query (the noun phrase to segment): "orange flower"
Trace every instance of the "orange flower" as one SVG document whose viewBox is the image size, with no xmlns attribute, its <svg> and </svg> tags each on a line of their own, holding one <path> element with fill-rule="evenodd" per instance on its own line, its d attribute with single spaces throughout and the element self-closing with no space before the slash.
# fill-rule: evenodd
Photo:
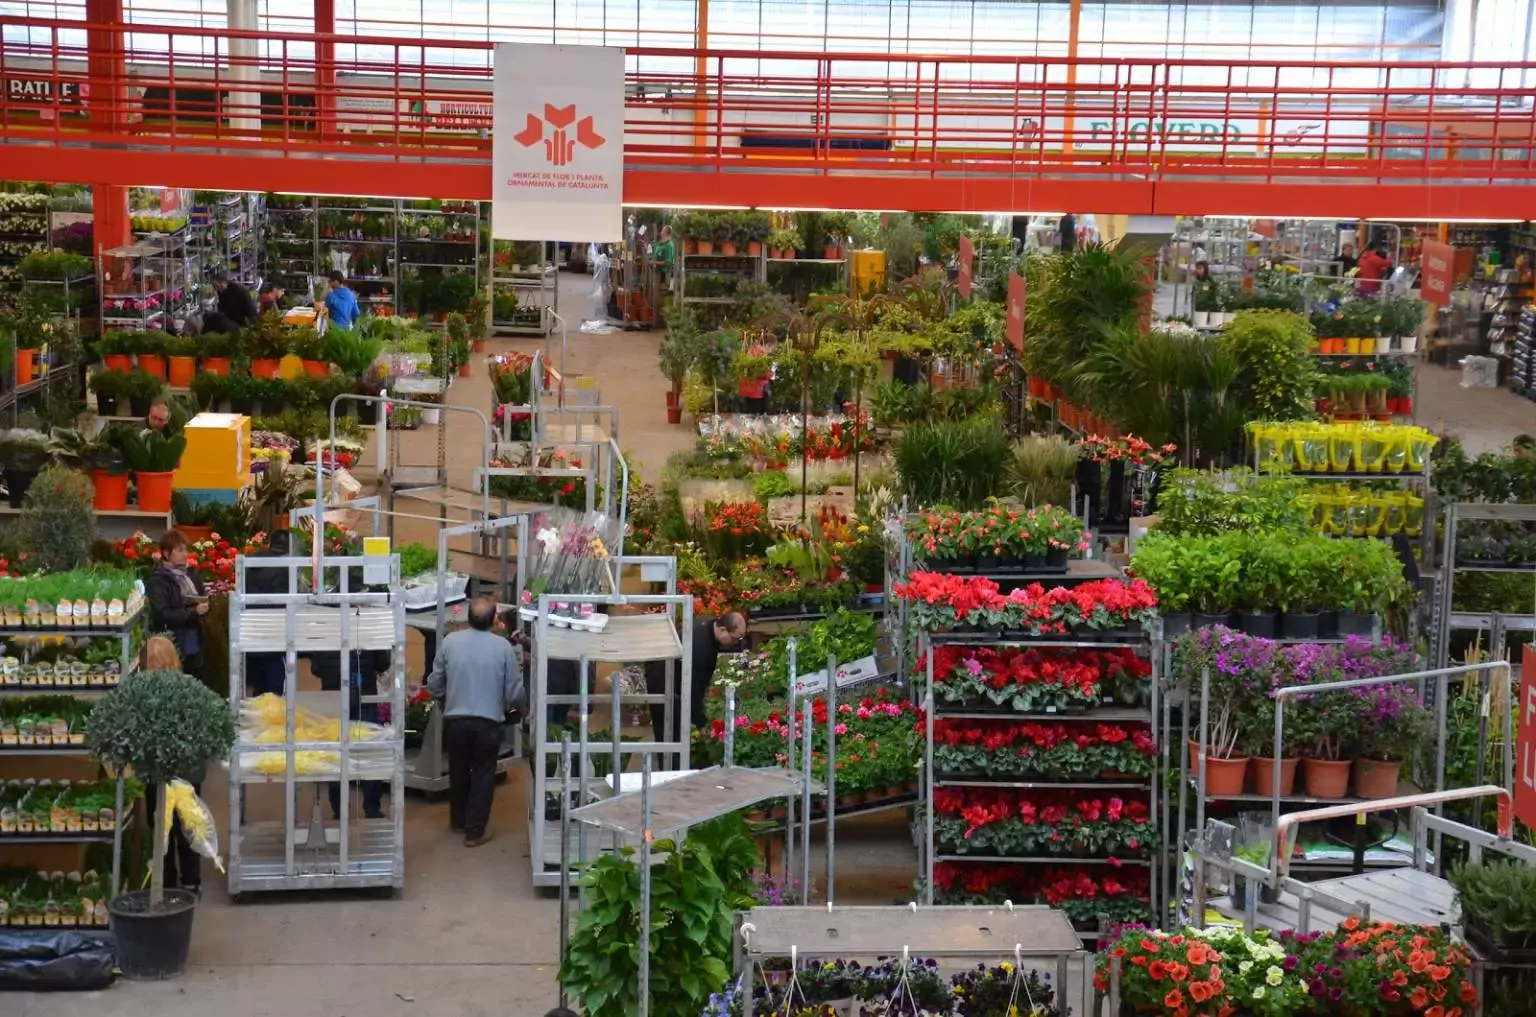
<svg viewBox="0 0 1536 1017">
<path fill-rule="evenodd" d="M 1202 981 L 1192 981 L 1189 986 L 1190 994 L 1194 1001 L 1198 1003 L 1203 1002 L 1210 998 L 1213 994 L 1212 990 L 1208 984 Z"/>
<path fill-rule="evenodd" d="M 1170 941 L 1175 946 L 1183 945 L 1185 938 L 1181 933 L 1172 937 Z"/>
<path fill-rule="evenodd" d="M 1424 1012 L 1424 1017 L 1445 1017 L 1444 1007 L 1439 1005 L 1434 1005 Z"/>
<path fill-rule="evenodd" d="M 1164 1005 L 1170 1008 L 1178 1008 L 1183 1006 L 1183 995 L 1178 989 L 1174 989 L 1164 996 Z"/>
<path fill-rule="evenodd" d="M 1190 946 L 1187 955 L 1189 963 L 1193 965 L 1202 965 L 1206 963 L 1208 958 L 1208 950 L 1203 944 L 1195 943 Z"/>
<path fill-rule="evenodd" d="M 1429 1003 L 1429 996 L 1424 987 L 1420 986 L 1415 988 L 1410 997 L 1410 1002 L 1413 1007 L 1418 1008 L 1425 1008 Z"/>
<path fill-rule="evenodd" d="M 1182 982 L 1187 979 L 1189 972 L 1186 966 L 1177 962 L 1170 962 L 1167 967 L 1167 971 L 1171 979 L 1176 982 Z"/>
<path fill-rule="evenodd" d="M 1166 964 L 1161 961 L 1153 961 L 1148 968 L 1148 975 L 1155 981 L 1160 981 L 1165 976 L 1167 968 Z"/>
<path fill-rule="evenodd" d="M 1426 972 L 1430 966 L 1430 962 L 1423 953 L 1416 953 L 1410 955 L 1409 961 L 1410 967 L 1413 972 L 1422 974 Z"/>
<path fill-rule="evenodd" d="M 1158 953 L 1160 949 L 1156 942 L 1147 938 L 1143 938 L 1139 944 L 1141 949 L 1149 953 Z"/>
<path fill-rule="evenodd" d="M 1474 986 L 1470 982 L 1462 981 L 1460 988 L 1460 998 L 1462 1002 L 1470 1004 L 1474 1002 L 1476 998 L 1476 991 Z"/>
<path fill-rule="evenodd" d="M 1400 969 L 1396 969 L 1391 977 L 1391 984 L 1396 987 L 1400 987 L 1406 985 L 1408 980 L 1407 974 Z"/>
<path fill-rule="evenodd" d="M 1350 915 L 1340 926 L 1348 931 L 1352 931 L 1358 928 L 1360 923 L 1358 918 Z"/>
<path fill-rule="evenodd" d="M 1451 967 L 1438 965 L 1430 967 L 1430 974 L 1432 979 L 1437 982 L 1442 981 L 1450 975 L 1452 971 Z"/>
<path fill-rule="evenodd" d="M 1235 1005 L 1228 1003 L 1223 1003 L 1217 1017 L 1232 1017 L 1236 1012 Z"/>
</svg>

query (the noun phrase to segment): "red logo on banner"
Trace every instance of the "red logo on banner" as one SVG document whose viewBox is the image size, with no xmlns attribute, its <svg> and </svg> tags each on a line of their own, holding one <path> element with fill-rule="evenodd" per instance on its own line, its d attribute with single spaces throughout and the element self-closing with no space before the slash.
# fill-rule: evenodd
<svg viewBox="0 0 1536 1017">
<path fill-rule="evenodd" d="M 1454 277 L 1455 249 L 1450 245 L 1427 240 L 1422 243 L 1420 288 L 1423 299 L 1439 307 L 1449 306 Z"/>
<path fill-rule="evenodd" d="M 1026 289 L 1024 277 L 1017 272 L 1011 272 L 1009 276 L 1005 327 L 1007 340 L 1022 354 L 1024 347 L 1025 306 Z"/>
<path fill-rule="evenodd" d="M 1517 734 L 1516 779 L 1513 791 L 1515 816 L 1530 827 L 1536 828 L 1536 648 L 1527 644 L 1522 651 L 1522 676 L 1519 691 L 1519 724 Z"/>
<path fill-rule="evenodd" d="M 571 162 L 578 142 L 587 149 L 596 149 L 605 144 L 606 139 L 594 131 L 594 117 L 586 116 L 577 121 L 577 107 L 573 104 L 561 108 L 545 103 L 543 119 L 529 112 L 526 116 L 526 128 L 512 137 L 524 147 L 530 147 L 543 140 L 547 160 L 554 166 L 565 166 Z M 568 137 L 566 129 L 576 123 L 574 140 Z M 549 138 L 544 137 L 545 122 L 553 129 Z"/>
<path fill-rule="evenodd" d="M 959 242 L 958 275 L 958 290 L 961 297 L 965 299 L 970 299 L 972 295 L 973 281 L 974 245 L 970 238 L 962 235 Z"/>
</svg>

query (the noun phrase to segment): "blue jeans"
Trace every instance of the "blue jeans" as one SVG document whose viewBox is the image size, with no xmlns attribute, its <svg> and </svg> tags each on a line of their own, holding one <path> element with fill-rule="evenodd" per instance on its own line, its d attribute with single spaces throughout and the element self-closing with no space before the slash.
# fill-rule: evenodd
<svg viewBox="0 0 1536 1017">
<path fill-rule="evenodd" d="M 247 673 L 246 690 L 249 698 L 269 693 L 281 697 L 285 690 L 285 663 L 283 657 L 264 654 L 249 654 L 247 658 Z"/>
</svg>

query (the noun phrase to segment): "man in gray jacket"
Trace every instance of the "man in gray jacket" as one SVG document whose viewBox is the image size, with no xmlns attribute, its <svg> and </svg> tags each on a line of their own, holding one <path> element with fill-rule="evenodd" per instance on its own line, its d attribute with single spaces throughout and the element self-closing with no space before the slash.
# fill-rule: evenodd
<svg viewBox="0 0 1536 1017">
<path fill-rule="evenodd" d="M 466 846 L 477 847 L 492 839 L 488 825 L 493 799 L 495 770 L 501 745 L 501 728 L 508 710 L 523 704 L 524 691 L 518 658 L 508 640 L 492 631 L 498 604 L 490 597 L 478 597 L 469 605 L 469 628 L 449 635 L 438 649 L 428 681 L 429 693 L 444 711 L 443 740 L 449 761 L 450 828 L 464 833 Z"/>
</svg>

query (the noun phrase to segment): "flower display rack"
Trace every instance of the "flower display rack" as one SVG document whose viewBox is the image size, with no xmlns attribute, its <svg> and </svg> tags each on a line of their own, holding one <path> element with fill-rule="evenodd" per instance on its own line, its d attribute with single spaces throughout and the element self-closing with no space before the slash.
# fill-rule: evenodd
<svg viewBox="0 0 1536 1017">
<path fill-rule="evenodd" d="M 1460 525 L 1467 522 L 1523 523 L 1529 528 L 1536 528 L 1536 505 L 1510 503 L 1456 502 L 1444 507 L 1444 550 L 1442 564 L 1436 579 L 1431 615 L 1433 656 L 1436 666 L 1443 667 L 1449 663 L 1451 633 L 1461 630 L 1481 630 L 1489 633 L 1488 647 L 1496 656 L 1501 654 L 1508 632 L 1536 632 L 1536 614 L 1514 615 L 1499 613 L 1456 612 L 1453 608 L 1455 580 L 1458 574 L 1479 573 L 1525 574 L 1536 580 L 1536 562 L 1506 563 L 1460 560 L 1464 536 Z"/>
<path fill-rule="evenodd" d="M 401 888 L 404 884 L 404 836 L 405 616 L 398 555 L 327 556 L 317 549 L 322 574 L 337 576 L 337 592 L 315 595 L 302 589 L 303 576 L 316 563 L 309 557 L 237 558 L 234 589 L 229 599 L 230 706 L 239 717 L 246 701 L 245 654 L 253 652 L 282 652 L 285 672 L 284 738 L 276 743 L 237 741 L 229 753 L 230 819 L 228 890 L 232 898 L 241 893 L 378 887 Z M 298 657 L 334 653 L 349 661 L 355 651 L 390 651 L 391 668 L 379 678 L 378 693 L 353 696 L 352 682 L 342 682 L 336 691 L 299 693 Z M 353 784 L 365 780 L 382 782 L 389 803 L 385 817 L 353 819 L 350 806 L 343 809 L 335 827 L 326 826 L 321 784 L 341 783 L 343 804 L 352 801 Z M 341 721 L 351 716 L 354 701 L 361 710 L 388 708 L 384 737 L 368 740 L 354 738 L 355 723 L 338 723 L 336 740 L 303 740 L 298 737 L 299 714 L 307 711 Z M 271 783 L 283 787 L 284 815 L 276 822 L 241 821 L 248 786 Z M 287 593 L 256 594 L 247 591 L 248 574 L 255 568 L 283 570 L 289 580 Z M 375 579 L 385 592 L 368 592 L 354 588 L 355 582 Z M 278 756 L 282 767 L 276 773 L 265 763 Z"/>
<path fill-rule="evenodd" d="M 1064 1013 L 1068 1006 L 1090 998 L 1087 987 L 1089 965 L 1083 964 L 1083 980 L 1077 992 L 1069 988 L 1069 965 L 1083 960 L 1081 937 L 1061 911 L 1039 906 L 920 906 L 914 903 L 904 907 L 791 906 L 754 908 L 740 914 L 737 925 L 736 974 L 741 984 L 742 1017 L 753 1017 L 755 977 L 765 961 L 787 959 L 796 966 L 803 960 L 822 964 L 849 957 L 899 957 L 904 966 L 918 957 L 940 960 L 981 959 L 1011 963 L 1020 975 L 1036 964 L 1053 971 L 1058 1005 Z"/>
<path fill-rule="evenodd" d="M 1083 631 L 1047 638 L 996 630 L 982 632 L 922 632 L 918 657 L 926 675 L 921 861 L 924 901 L 932 905 L 938 892 L 1003 897 L 1032 893 L 1051 901 L 1118 898 L 1139 891 L 1147 907 L 1140 913 L 1126 913 L 1123 903 L 1105 904 L 1101 916 L 1109 920 L 1149 919 L 1158 912 L 1162 844 L 1155 819 L 1159 797 L 1154 720 L 1160 713 L 1157 639 L 1143 631 Z M 1077 904 L 1074 910 L 1081 936 L 1095 939 L 1102 930 L 1095 904 Z M 1098 881 L 1065 899 L 1050 886 L 1081 874 Z M 975 875 L 977 866 L 989 866 L 993 877 Z M 1000 867 L 1014 867 L 1019 874 L 1010 879 Z"/>
</svg>

